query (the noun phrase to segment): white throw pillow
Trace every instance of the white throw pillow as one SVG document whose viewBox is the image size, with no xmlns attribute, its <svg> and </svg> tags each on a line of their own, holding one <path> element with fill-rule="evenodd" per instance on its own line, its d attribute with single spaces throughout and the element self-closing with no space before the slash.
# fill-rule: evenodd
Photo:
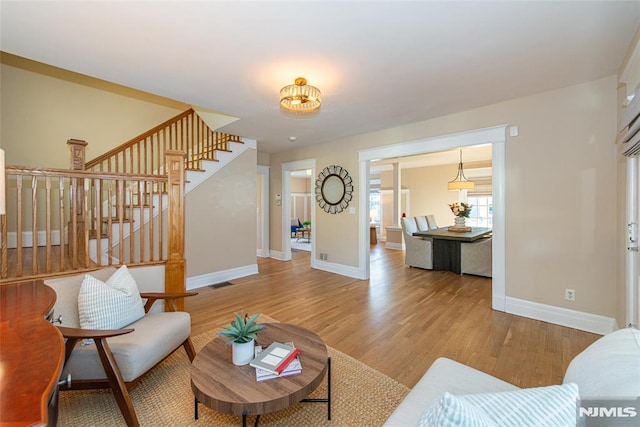
<svg viewBox="0 0 640 427">
<path fill-rule="evenodd" d="M 541 387 L 502 392 L 461 395 L 455 396 L 449 393 L 445 393 L 439 398 L 434 400 L 424 412 L 419 423 L 419 427 L 470 426 L 547 426 L 552 427 L 575 426 L 577 419 L 578 391 L 577 385 L 571 383 L 558 386 Z"/>
<path fill-rule="evenodd" d="M 569 365 L 564 377 L 564 383 L 576 383 L 580 390 L 581 399 L 591 399 L 606 398 L 610 399 L 623 398 L 629 398 L 634 399 L 640 395 L 640 330 L 633 328 L 623 328 L 600 338 L 575 357 Z"/>
<path fill-rule="evenodd" d="M 78 296 L 78 308 L 80 327 L 86 329 L 104 330 L 109 329 L 120 329 L 142 318 L 145 314 L 143 302 L 134 279 L 129 272 L 126 266 L 122 266 L 105 283 L 90 275 L 86 275 L 82 283 Z"/>
<path fill-rule="evenodd" d="M 474 427 L 488 427 L 492 425 L 491 419 L 486 415 L 482 409 L 471 404 L 446 391 L 442 396 L 434 400 L 424 412 L 419 422 L 419 427 L 451 427 L 455 426 Z"/>
</svg>

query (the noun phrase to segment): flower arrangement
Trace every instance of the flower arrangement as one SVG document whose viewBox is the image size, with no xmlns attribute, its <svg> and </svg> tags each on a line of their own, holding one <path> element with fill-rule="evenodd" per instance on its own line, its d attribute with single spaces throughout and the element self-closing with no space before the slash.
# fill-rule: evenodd
<svg viewBox="0 0 640 427">
<path fill-rule="evenodd" d="M 473 205 L 463 202 L 459 203 L 457 202 L 453 202 L 455 203 L 450 203 L 449 206 L 451 210 L 456 217 L 461 217 L 468 218 L 470 215 Z"/>
</svg>

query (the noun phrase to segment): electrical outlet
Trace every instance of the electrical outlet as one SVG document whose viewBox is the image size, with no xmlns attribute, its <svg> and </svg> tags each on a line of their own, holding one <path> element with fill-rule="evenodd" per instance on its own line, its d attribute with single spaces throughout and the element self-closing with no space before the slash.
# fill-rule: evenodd
<svg viewBox="0 0 640 427">
<path fill-rule="evenodd" d="M 575 299 L 576 293 L 574 289 L 567 289 L 569 288 L 565 289 L 565 299 L 569 301 L 575 301 Z"/>
</svg>

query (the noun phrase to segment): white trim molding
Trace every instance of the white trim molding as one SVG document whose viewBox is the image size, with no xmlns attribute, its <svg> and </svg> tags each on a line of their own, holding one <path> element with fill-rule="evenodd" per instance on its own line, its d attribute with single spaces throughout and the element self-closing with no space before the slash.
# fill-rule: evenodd
<svg viewBox="0 0 640 427">
<path fill-rule="evenodd" d="M 33 247 L 33 231 L 22 231 L 22 248 Z M 7 248 L 12 249 L 17 248 L 17 232 L 7 232 Z M 37 246 L 42 247 L 47 245 L 47 236 L 46 231 L 37 231 Z M 51 245 L 56 246 L 60 245 L 60 230 L 51 230 Z M 67 234 L 67 230 L 65 227 L 64 233 L 65 237 Z M 67 244 L 66 240 L 64 244 Z"/>
<path fill-rule="evenodd" d="M 283 251 L 276 251 L 271 249 L 270 252 L 270 258 L 282 261 L 285 261 L 285 255 Z"/>
<path fill-rule="evenodd" d="M 563 326 L 581 330 L 602 335 L 609 333 L 618 329 L 617 321 L 613 318 L 549 305 L 548 305 L 510 297 L 505 297 L 505 311 L 508 313 Z"/>
<path fill-rule="evenodd" d="M 325 261 L 320 260 L 312 259 L 312 268 L 318 269 L 324 271 L 341 275 L 348 277 L 357 279 L 361 279 L 360 274 L 360 270 L 356 267 L 347 266 L 342 264 L 333 263 Z"/>
<path fill-rule="evenodd" d="M 203 275 L 191 277 L 186 279 L 186 289 L 191 290 L 210 285 L 232 280 L 238 278 L 244 277 L 258 273 L 258 268 L 257 264 L 250 265 L 239 267 L 222 271 L 209 273 Z"/>
<path fill-rule="evenodd" d="M 291 260 L 290 228 L 291 222 L 291 172 L 301 170 L 311 170 L 311 177 L 315 176 L 316 163 L 315 159 L 308 159 L 282 163 L 282 188 L 281 199 L 282 213 L 281 217 L 282 223 L 282 245 L 282 258 L 276 258 L 284 261 Z M 315 236 L 316 219 L 315 216 L 316 209 L 311 209 L 311 234 Z M 312 239 L 311 248 L 311 259 L 315 259 L 315 243 L 316 239 Z M 275 258 L 273 254 L 271 258 Z"/>
<path fill-rule="evenodd" d="M 370 170 L 362 164 L 375 160 L 416 155 L 482 144 L 492 144 L 492 164 L 494 212 L 493 225 L 493 248 L 492 309 L 504 311 L 506 294 L 505 253 L 505 181 L 505 160 L 506 132 L 507 124 L 495 126 L 458 133 L 439 136 L 401 143 L 361 150 L 357 153 L 360 166 L 359 184 L 361 189 L 359 202 L 359 206 L 368 206 L 369 182 L 369 175 L 364 173 Z M 369 279 L 369 246 L 365 244 L 366 238 L 361 235 L 368 231 L 368 218 L 361 214 L 358 227 L 361 231 L 359 242 L 360 277 L 364 279 Z"/>
<path fill-rule="evenodd" d="M 262 233 L 261 238 L 263 247 L 257 250 L 257 256 L 266 258 L 270 257 L 270 216 L 269 212 L 270 208 L 270 166 L 257 165 L 257 174 L 262 175 L 262 187 L 256 190 L 261 191 L 261 198 L 262 204 L 260 207 L 260 219 L 262 222 Z"/>
</svg>

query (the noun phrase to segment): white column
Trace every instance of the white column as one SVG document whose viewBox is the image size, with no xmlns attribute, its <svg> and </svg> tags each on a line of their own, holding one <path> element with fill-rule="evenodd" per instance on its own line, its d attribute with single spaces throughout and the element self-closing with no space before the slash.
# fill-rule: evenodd
<svg viewBox="0 0 640 427">
<path fill-rule="evenodd" d="M 639 324 L 638 313 L 637 288 L 638 284 L 637 259 L 638 255 L 638 190 L 639 186 L 638 179 L 638 157 L 627 157 L 627 171 L 626 182 L 627 186 L 626 201 L 626 212 L 627 236 L 626 243 L 627 247 L 626 260 L 626 325 L 632 324 L 636 326 Z"/>
<path fill-rule="evenodd" d="M 401 171 L 399 163 L 393 163 L 393 213 L 394 217 L 393 218 L 395 226 L 400 227 L 401 207 Z"/>
</svg>

